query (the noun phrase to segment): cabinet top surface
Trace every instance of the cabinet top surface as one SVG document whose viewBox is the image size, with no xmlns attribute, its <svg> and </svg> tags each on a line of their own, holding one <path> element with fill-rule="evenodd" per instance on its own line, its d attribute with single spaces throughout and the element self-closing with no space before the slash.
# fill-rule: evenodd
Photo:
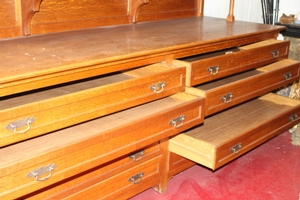
<svg viewBox="0 0 300 200">
<path fill-rule="evenodd" d="M 203 46 L 211 46 L 211 50 L 218 50 L 218 44 L 256 35 L 261 35 L 273 33 L 275 34 L 284 29 L 284 27 L 237 21 L 229 22 L 223 19 L 208 17 L 194 17 L 180 19 L 141 23 L 128 25 L 113 26 L 67 32 L 0 40 L 0 56 L 1 60 L 0 71 L 0 89 L 2 84 L 32 77 L 38 77 L 44 75 L 58 72 L 74 70 L 79 68 L 88 66 L 99 65 L 116 61 L 126 62 L 127 59 L 141 58 L 151 55 L 166 55 L 171 54 L 179 50 L 190 48 L 200 48 Z"/>
</svg>

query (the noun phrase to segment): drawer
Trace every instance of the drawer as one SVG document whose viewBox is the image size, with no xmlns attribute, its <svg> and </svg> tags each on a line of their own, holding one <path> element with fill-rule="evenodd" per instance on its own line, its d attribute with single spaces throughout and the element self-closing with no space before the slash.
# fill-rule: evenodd
<svg viewBox="0 0 300 200">
<path fill-rule="evenodd" d="M 56 194 L 52 194 L 45 199 L 54 199 L 75 199 L 73 200 L 82 199 L 108 199 L 106 200 L 115 199 L 127 199 L 147 189 L 155 186 L 159 184 L 160 180 L 159 167 L 159 161 L 161 160 L 161 156 L 151 159 L 132 168 L 126 169 L 119 173 L 106 178 L 105 180 L 102 180 L 102 174 L 98 174 L 94 173 L 94 177 L 90 179 L 86 179 L 76 185 L 71 185 L 71 187 L 64 191 L 60 192 Z"/>
<path fill-rule="evenodd" d="M 0 193 L 0 197 L 10 199 L 27 194 L 33 191 L 43 188 L 87 170 L 100 165 L 106 163 L 168 137 L 172 136 L 203 122 L 203 118 L 202 107 L 205 99 L 185 93 L 179 93 L 169 97 L 163 98 L 158 100 L 97 119 L 48 134 L 12 145 L 0 149 L 0 177 L 1 183 L 11 183 L 9 184 L 1 184 Z M 26 177 L 29 173 L 39 168 L 41 172 L 51 171 L 51 173 L 42 174 L 38 179 L 47 179 L 44 181 L 36 181 L 34 176 Z"/>
<path fill-rule="evenodd" d="M 279 41 L 274 39 L 272 40 L 268 40 L 236 48 L 227 49 L 211 53 L 204 54 L 186 58 L 179 60 L 174 60 L 174 64 L 186 65 L 187 75 L 186 84 L 188 86 L 192 86 L 196 85 L 230 75 L 247 70 L 253 68 L 260 67 L 264 65 L 269 64 L 288 57 L 289 41 Z"/>
<path fill-rule="evenodd" d="M 212 169 L 216 169 L 222 166 L 259 145 L 273 137 L 285 131 L 300 121 L 300 101 L 270 93 L 266 95 L 235 107 L 206 119 L 204 125 L 195 128 L 176 136 L 170 140 L 169 149 L 170 151 L 187 158 Z"/>
<path fill-rule="evenodd" d="M 184 90 L 185 68 L 175 68 L 166 64 L 155 64 L 130 71 L 102 76 L 53 87 L 1 98 L 0 113 L 1 117 L 0 124 L 0 146 L 4 146 L 10 144 L 40 135 L 46 133 L 63 128 L 102 116 L 137 105 L 157 99 L 177 93 Z"/>
<path fill-rule="evenodd" d="M 35 200 L 33 199 L 61 199 L 65 198 L 71 194 L 75 194 L 81 190 L 84 190 L 102 182 L 102 183 L 106 181 L 112 177 L 116 177 L 120 174 L 130 169 L 137 168 L 139 169 L 141 164 L 143 164 L 143 166 L 148 165 L 154 161 L 161 160 L 162 150 L 157 142 L 156 144 L 146 147 L 134 152 L 121 157 L 102 165 L 98 166 L 94 168 L 69 179 L 67 179 L 51 186 L 41 190 L 37 193 L 35 192 L 24 196 L 17 199 Z M 110 193 L 113 193 L 113 191 L 107 191 L 105 192 L 101 192 L 101 196 L 105 196 Z M 140 172 L 145 172 L 141 170 L 135 170 L 136 175 Z M 145 175 L 140 178 L 144 179 Z M 112 188 L 115 186 L 111 185 L 110 187 Z M 130 172 L 129 176 L 133 174 Z M 157 180 L 155 183 L 157 184 Z M 119 180 L 115 181 L 118 182 Z"/>
<path fill-rule="evenodd" d="M 299 80 L 299 72 L 300 62 L 291 60 L 284 59 L 275 63 L 265 66 L 261 68 L 255 69 L 212 82 L 194 87 L 187 87 L 186 91 L 206 98 L 205 116 L 207 116 L 225 109 L 237 104 L 258 96 L 269 92 L 275 89 L 293 82 Z"/>
</svg>

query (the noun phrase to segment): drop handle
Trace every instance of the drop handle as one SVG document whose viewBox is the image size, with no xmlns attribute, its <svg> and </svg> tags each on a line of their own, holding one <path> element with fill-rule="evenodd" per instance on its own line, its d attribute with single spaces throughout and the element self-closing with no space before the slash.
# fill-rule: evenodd
<svg viewBox="0 0 300 200">
<path fill-rule="evenodd" d="M 278 57 L 279 55 L 279 50 L 274 50 L 270 52 L 271 56 L 274 58 Z"/>
<path fill-rule="evenodd" d="M 298 117 L 298 115 L 297 114 L 293 114 L 293 115 L 289 117 L 289 119 L 291 122 L 296 120 Z"/>
<path fill-rule="evenodd" d="M 215 75 L 218 74 L 220 67 L 218 66 L 212 66 L 207 69 L 207 70 L 211 75 Z"/>
<path fill-rule="evenodd" d="M 129 158 L 135 162 L 136 162 L 142 159 L 145 152 L 144 150 L 141 151 L 136 153 L 129 156 Z"/>
<path fill-rule="evenodd" d="M 8 130 L 12 129 L 14 133 L 24 133 L 30 129 L 32 127 L 30 126 L 35 120 L 35 118 L 29 117 L 25 119 L 21 119 L 17 121 L 12 122 L 6 125 L 6 129 Z"/>
<path fill-rule="evenodd" d="M 285 74 L 284 73 L 283 77 L 285 80 L 289 80 L 292 76 L 292 74 L 293 73 L 289 72 Z"/>
<path fill-rule="evenodd" d="M 144 176 L 144 172 L 140 172 L 140 173 L 133 176 L 128 179 L 128 181 L 134 184 L 137 184 L 142 181 L 142 177 Z"/>
<path fill-rule="evenodd" d="M 237 144 L 232 147 L 231 146 L 230 152 L 235 153 L 233 154 L 238 154 L 240 151 L 242 147 L 242 145 L 243 144 L 239 143 Z"/>
<path fill-rule="evenodd" d="M 178 117 L 173 119 L 169 122 L 169 125 L 174 126 L 172 127 L 178 128 L 182 126 L 183 125 L 186 118 L 186 116 L 184 115 L 182 115 Z"/>
<path fill-rule="evenodd" d="M 221 97 L 221 101 L 222 101 L 227 104 L 228 103 L 232 101 L 233 97 L 233 93 L 229 93 Z"/>
<path fill-rule="evenodd" d="M 150 90 L 154 91 L 153 92 L 158 94 L 159 93 L 163 92 L 165 87 L 166 87 L 166 82 L 164 81 L 160 81 L 162 82 L 159 82 L 150 86 Z"/>
<path fill-rule="evenodd" d="M 52 176 L 52 172 L 56 167 L 56 165 L 54 164 L 49 164 L 48 166 L 44 166 L 39 168 L 40 169 L 36 169 L 28 173 L 27 176 L 29 178 L 34 177 L 36 181 L 45 181 L 51 177 Z M 41 178 L 40 177 L 40 176 L 45 175 L 45 174 L 47 175 Z"/>
</svg>

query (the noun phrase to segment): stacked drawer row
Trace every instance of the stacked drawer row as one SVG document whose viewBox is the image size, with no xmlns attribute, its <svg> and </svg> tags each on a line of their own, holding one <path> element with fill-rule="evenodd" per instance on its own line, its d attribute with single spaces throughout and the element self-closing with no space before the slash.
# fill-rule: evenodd
<svg viewBox="0 0 300 200">
<path fill-rule="evenodd" d="M 264 41 L 237 48 L 223 50 L 215 53 L 191 57 L 179 60 L 173 62 L 187 66 L 187 85 L 186 92 L 205 98 L 206 102 L 204 114 L 205 118 L 204 123 L 171 139 L 169 146 L 170 151 L 183 157 L 212 169 L 216 169 L 222 166 L 280 133 L 291 127 L 300 121 L 300 106 L 299 101 L 276 95 L 271 93 L 267 93 L 298 80 L 300 63 L 297 61 L 287 59 L 289 46 L 289 42 L 273 40 Z M 186 164 L 190 161 L 182 161 L 182 165 Z"/>
</svg>

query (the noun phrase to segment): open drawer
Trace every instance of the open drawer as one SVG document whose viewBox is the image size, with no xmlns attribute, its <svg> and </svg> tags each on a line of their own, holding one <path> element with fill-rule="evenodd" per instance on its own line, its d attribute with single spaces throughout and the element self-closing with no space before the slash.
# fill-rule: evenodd
<svg viewBox="0 0 300 200">
<path fill-rule="evenodd" d="M 186 91 L 193 94 L 201 96 L 206 98 L 205 115 L 206 116 L 210 115 L 223 110 L 230 107 L 238 104 L 250 99 L 267 93 L 273 90 L 298 80 L 299 78 L 299 72 L 300 62 L 292 60 L 285 59 L 280 61 L 270 64 L 260 68 L 251 70 L 235 75 L 221 79 L 205 84 L 200 85 L 193 87 L 187 87 Z"/>
<path fill-rule="evenodd" d="M 208 118 L 205 120 L 204 125 L 199 126 L 172 138 L 169 142 L 169 150 L 175 153 L 212 169 L 216 169 L 222 166 L 273 137 L 287 130 L 300 121 L 300 101 L 270 93 L 257 99 L 248 102 Z"/>
<path fill-rule="evenodd" d="M 179 133 L 203 122 L 202 106 L 204 105 L 204 99 L 187 93 L 180 93 L 115 113 L 77 125 L 63 129 L 28 140 L 13 144 L 0 149 L 0 178 L 1 182 L 0 193 L 0 199 L 13 199 L 62 181 L 85 171 L 112 161 L 137 150 Z"/>
<path fill-rule="evenodd" d="M 288 57 L 289 41 L 280 41 L 273 39 L 264 41 L 236 48 L 232 48 L 210 53 L 203 54 L 181 59 L 182 60 L 173 60 L 174 63 L 186 66 L 187 73 L 186 86 L 192 86 L 196 85 L 213 80 L 250 69 L 260 67 L 264 65 L 269 64 Z"/>
<path fill-rule="evenodd" d="M 4 146 L 10 144 L 30 138 L 89 120 L 151 101 L 183 91 L 185 88 L 185 68 L 176 68 L 170 65 L 159 63 L 129 71 L 104 75 L 88 79 L 60 85 L 6 97 L 1 97 L 0 112 L 1 117 L 0 124 L 0 146 Z"/>
</svg>

